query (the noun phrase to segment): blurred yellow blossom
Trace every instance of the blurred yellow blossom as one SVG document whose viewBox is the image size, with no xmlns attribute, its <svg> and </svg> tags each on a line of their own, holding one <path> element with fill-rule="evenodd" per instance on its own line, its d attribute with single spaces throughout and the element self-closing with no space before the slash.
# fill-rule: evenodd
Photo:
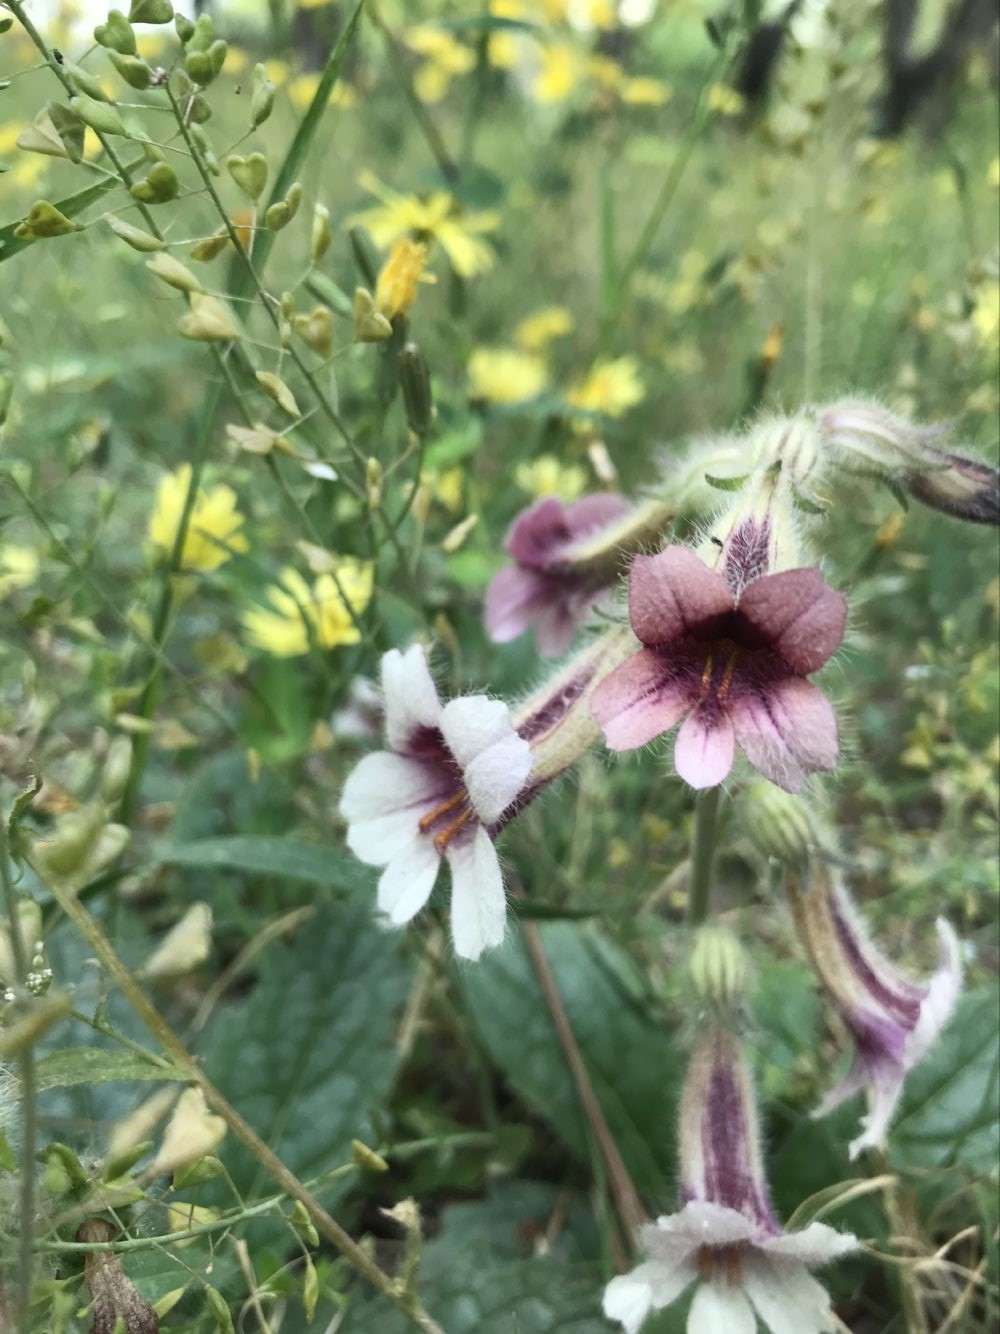
<svg viewBox="0 0 1000 1334">
<path fill-rule="evenodd" d="M 740 114 L 744 107 L 744 100 L 739 92 L 725 84 L 716 83 L 709 89 L 707 105 L 709 109 L 727 116 L 734 116 Z"/>
<path fill-rule="evenodd" d="M 617 21 L 617 7 L 614 0 L 589 0 L 586 9 L 586 17 L 590 25 L 599 29 L 608 30 L 614 27 Z"/>
<path fill-rule="evenodd" d="M 429 24 L 423 24 L 407 29 L 402 38 L 409 49 L 424 58 L 415 75 L 414 88 L 421 101 L 432 104 L 441 101 L 446 95 L 454 78 L 470 72 L 476 64 L 476 57 L 473 50 L 459 42 L 447 31 Z"/>
<path fill-rule="evenodd" d="M 972 321 L 981 342 L 988 349 L 996 348 L 1000 342 L 1000 283 L 996 280 L 986 280 L 980 285 L 972 313 Z"/>
<path fill-rule="evenodd" d="M 1000 155 L 992 159 L 988 167 L 987 174 L 988 183 L 995 188 L 1000 188 Z"/>
<path fill-rule="evenodd" d="M 462 506 L 465 478 L 465 469 L 456 466 L 445 470 L 438 474 L 425 474 L 425 479 L 434 498 L 447 509 L 453 513 L 458 512 Z"/>
<path fill-rule="evenodd" d="M 575 464 L 564 464 L 554 455 L 544 454 L 529 462 L 522 462 L 515 468 L 515 482 L 522 490 L 537 498 L 556 496 L 568 504 L 582 496 L 587 484 L 587 474 L 582 466 Z"/>
<path fill-rule="evenodd" d="M 249 53 L 243 48 L 230 43 L 227 48 L 223 65 L 223 72 L 230 75 L 237 76 L 243 73 L 250 65 L 251 61 Z M 287 75 L 287 66 L 283 70 L 283 77 Z"/>
<path fill-rule="evenodd" d="M 390 321 L 396 316 L 408 312 L 416 297 L 418 282 L 433 284 L 436 280 L 433 274 L 424 272 L 427 254 L 427 245 L 404 237 L 394 242 L 388 259 L 378 276 L 375 297 L 376 308 L 380 314 Z"/>
<path fill-rule="evenodd" d="M 228 560 L 233 553 L 247 551 L 250 545 L 241 530 L 244 520 L 236 507 L 236 493 L 227 485 L 220 485 L 209 490 L 198 488 L 182 552 L 181 569 L 185 571 L 209 571 L 217 569 Z M 178 470 L 163 477 L 157 488 L 156 498 L 148 529 L 149 540 L 168 557 L 174 547 L 192 475 L 191 464 L 184 464 Z"/>
<path fill-rule="evenodd" d="M 527 317 L 518 324 L 514 332 L 514 341 L 522 348 L 530 352 L 542 351 L 548 343 L 571 332 L 574 326 L 573 316 L 567 308 L 560 306 L 547 306 Z"/>
<path fill-rule="evenodd" d="M 570 389 L 567 398 L 574 407 L 590 412 L 598 412 L 611 417 L 620 417 L 643 399 L 645 393 L 634 357 L 625 356 L 612 360 L 601 360 L 596 362 L 585 379 Z"/>
<path fill-rule="evenodd" d="M 245 612 L 242 619 L 244 630 L 253 645 L 279 657 L 292 657 L 307 653 L 312 645 L 324 650 L 360 642 L 360 633 L 354 619 L 363 612 L 372 597 L 373 569 L 371 563 L 345 557 L 337 560 L 335 573 L 321 573 L 311 587 L 297 570 L 289 567 L 282 571 L 279 584 L 270 586 L 265 592 L 273 610 L 258 608 Z"/>
<path fill-rule="evenodd" d="M 672 91 L 668 85 L 651 77 L 635 77 L 625 79 L 620 86 L 620 95 L 623 102 L 629 105 L 658 106 L 666 104 L 672 96 Z"/>
<path fill-rule="evenodd" d="M 579 81 L 584 68 L 577 48 L 567 43 L 554 43 L 540 49 L 540 68 L 532 87 L 532 94 L 536 101 L 548 104 L 563 101 L 572 93 Z"/>
<path fill-rule="evenodd" d="M 537 397 L 546 386 L 547 376 L 545 364 L 540 357 L 512 348 L 479 348 L 473 351 L 468 363 L 469 395 L 472 399 L 507 404 L 520 403 Z"/>
<path fill-rule="evenodd" d="M 359 176 L 359 185 L 382 201 L 381 205 L 359 213 L 351 220 L 366 227 L 377 245 L 383 247 L 402 237 L 410 235 L 418 240 L 436 240 L 445 252 L 456 274 L 463 277 L 472 277 L 487 271 L 494 263 L 494 251 L 478 234 L 496 229 L 501 219 L 495 211 L 466 214 L 447 192 L 435 191 L 425 198 L 414 195 L 401 195 L 382 184 L 371 172 L 363 171 Z"/>
<path fill-rule="evenodd" d="M 1 544 L 0 549 L 0 600 L 15 590 L 28 587 L 36 581 L 40 564 L 38 555 L 34 548 L 13 544 Z"/>
</svg>

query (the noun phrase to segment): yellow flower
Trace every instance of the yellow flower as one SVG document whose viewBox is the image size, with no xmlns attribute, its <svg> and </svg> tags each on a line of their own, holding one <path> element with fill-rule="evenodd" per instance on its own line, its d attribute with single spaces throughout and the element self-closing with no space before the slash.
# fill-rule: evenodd
<svg viewBox="0 0 1000 1334">
<path fill-rule="evenodd" d="M 584 491 L 587 483 L 586 471 L 577 464 L 563 465 L 555 455 L 544 454 L 530 462 L 523 462 L 515 468 L 515 483 L 527 493 L 537 498 L 556 496 L 568 503 L 577 500 Z"/>
<path fill-rule="evenodd" d="M 598 412 L 611 417 L 620 417 L 643 399 L 645 391 L 639 376 L 637 364 L 632 357 L 625 356 L 614 360 L 604 360 L 596 362 L 585 379 L 572 388 L 568 394 L 569 401 L 574 407 L 590 412 Z"/>
<path fill-rule="evenodd" d="M 466 470 L 458 466 L 447 469 L 436 475 L 430 475 L 427 479 L 434 497 L 438 501 L 447 509 L 456 514 L 462 507 Z"/>
<path fill-rule="evenodd" d="M 514 332 L 514 341 L 526 351 L 535 352 L 543 350 L 548 343 L 571 332 L 574 326 L 573 316 L 569 310 L 560 306 L 549 306 L 541 309 L 520 322 Z"/>
<path fill-rule="evenodd" d="M 537 397 L 545 387 L 547 376 L 544 363 L 539 357 L 511 348 L 478 348 L 471 355 L 468 365 L 469 398 L 504 404 L 520 403 Z"/>
<path fill-rule="evenodd" d="M 494 263 L 494 251 L 478 234 L 494 230 L 499 226 L 499 214 L 493 211 L 470 214 L 463 213 L 457 202 L 447 192 L 435 191 L 424 199 L 414 195 L 402 195 L 386 187 L 371 172 L 365 171 L 359 175 L 359 184 L 382 201 L 381 205 L 362 212 L 351 220 L 368 228 L 376 244 L 383 247 L 398 239 L 409 235 L 419 240 L 436 240 L 445 252 L 456 274 L 463 277 L 472 277 L 487 271 Z"/>
<path fill-rule="evenodd" d="M 435 103 L 443 99 L 447 93 L 453 78 L 469 72 L 475 67 L 476 57 L 474 51 L 459 43 L 448 31 L 426 24 L 407 29 L 403 41 L 411 50 L 426 58 L 415 74 L 414 88 L 421 101 Z"/>
<path fill-rule="evenodd" d="M 617 7 L 613 0 L 590 0 L 587 16 L 591 25 L 596 28 L 604 30 L 612 29 L 617 23 Z"/>
<path fill-rule="evenodd" d="M 24 127 L 21 123 L 10 122 L 0 127 L 0 158 L 13 152 L 17 146 L 17 140 Z"/>
<path fill-rule="evenodd" d="M 403 238 L 393 243 L 388 260 L 378 275 L 375 297 L 376 306 L 380 314 L 390 321 L 396 316 L 408 312 L 416 297 L 418 281 L 433 284 L 436 280 L 433 274 L 424 272 L 427 250 L 426 244 Z"/>
<path fill-rule="evenodd" d="M 575 47 L 565 43 L 556 43 L 542 48 L 540 52 L 541 67 L 532 87 L 532 92 L 536 101 L 547 104 L 561 102 L 573 92 L 581 77 L 582 67 L 578 51 Z"/>
<path fill-rule="evenodd" d="M 362 613 L 371 599 L 373 583 L 373 566 L 351 557 L 338 559 L 335 573 L 320 574 L 311 588 L 301 574 L 293 568 L 284 569 L 280 577 L 280 583 L 267 588 L 267 597 L 274 610 L 254 609 L 243 614 L 243 627 L 252 644 L 276 656 L 291 657 L 307 653 L 312 646 L 325 650 L 359 642 L 360 634 L 351 613 L 356 617 Z"/>
<path fill-rule="evenodd" d="M 995 188 L 1000 188 L 1000 155 L 992 159 L 988 167 L 987 174 L 988 183 Z"/>
<path fill-rule="evenodd" d="M 250 54 L 244 49 L 231 43 L 228 45 L 223 65 L 223 72 L 235 76 L 242 74 L 250 66 Z"/>
<path fill-rule="evenodd" d="M 12 544 L 0 545 L 0 600 L 15 590 L 28 587 L 36 581 L 40 564 L 37 552 L 31 547 Z"/>
<path fill-rule="evenodd" d="M 727 116 L 734 116 L 740 114 L 744 107 L 744 100 L 739 92 L 725 84 L 716 83 L 710 89 L 708 95 L 708 108 Z"/>
<path fill-rule="evenodd" d="M 241 531 L 244 521 L 236 506 L 237 496 L 229 486 L 221 485 L 208 490 L 198 488 L 182 552 L 181 569 L 187 571 L 210 571 L 218 568 L 227 561 L 234 552 L 246 552 L 250 545 Z M 163 477 L 158 485 L 155 504 L 149 523 L 149 540 L 168 557 L 174 547 L 191 479 L 191 464 L 184 464 L 178 470 Z"/>
<path fill-rule="evenodd" d="M 298 74 L 289 80 L 287 89 L 290 101 L 297 110 L 305 110 L 311 103 L 319 83 L 320 76 L 317 72 L 311 71 Z"/>
<path fill-rule="evenodd" d="M 656 79 L 645 77 L 626 78 L 620 87 L 620 94 L 623 102 L 630 105 L 659 106 L 666 104 L 672 95 L 670 87 Z"/>
</svg>

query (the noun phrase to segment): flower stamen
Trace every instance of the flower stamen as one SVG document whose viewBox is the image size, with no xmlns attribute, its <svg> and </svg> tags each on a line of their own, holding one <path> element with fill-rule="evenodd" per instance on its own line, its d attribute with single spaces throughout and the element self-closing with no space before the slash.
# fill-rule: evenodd
<svg viewBox="0 0 1000 1334">
<path fill-rule="evenodd" d="M 459 789 L 456 793 L 434 808 L 420 819 L 418 827 L 421 833 L 427 833 L 440 819 L 462 803 L 468 797 L 465 789 Z"/>
<path fill-rule="evenodd" d="M 443 853 L 458 831 L 466 825 L 473 817 L 473 811 L 471 805 L 467 805 L 457 818 L 434 836 L 433 841 L 434 847 L 439 853 Z M 462 793 L 463 798 L 466 793 Z"/>
</svg>

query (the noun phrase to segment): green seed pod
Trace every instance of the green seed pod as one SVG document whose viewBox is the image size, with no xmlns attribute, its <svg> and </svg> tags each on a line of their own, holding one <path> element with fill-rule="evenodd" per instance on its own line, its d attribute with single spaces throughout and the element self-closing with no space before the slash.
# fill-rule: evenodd
<svg viewBox="0 0 1000 1334">
<path fill-rule="evenodd" d="M 106 22 L 95 27 L 93 35 L 96 42 L 107 49 L 116 51 L 122 54 L 137 54 L 137 47 L 134 32 L 128 20 L 120 11 L 113 9 L 108 14 Z"/>
<path fill-rule="evenodd" d="M 290 188 L 284 200 L 270 206 L 267 210 L 265 216 L 265 222 L 268 228 L 275 231 L 281 230 L 292 220 L 298 211 L 302 197 L 302 185 L 296 182 Z"/>
<path fill-rule="evenodd" d="M 226 41 L 219 39 L 212 43 L 207 53 L 211 61 L 213 70 L 213 77 L 218 75 L 221 71 L 225 62 L 228 46 Z"/>
<path fill-rule="evenodd" d="M 276 84 L 268 77 L 265 65 L 258 63 L 253 69 L 253 88 L 251 98 L 251 129 L 256 129 L 268 119 L 272 111 L 276 90 Z"/>
<path fill-rule="evenodd" d="M 65 159 L 68 156 L 65 145 L 57 132 L 47 109 L 42 109 L 35 118 L 33 122 L 25 127 L 17 136 L 16 146 L 22 150 Z"/>
<path fill-rule="evenodd" d="M 67 61 L 62 66 L 67 79 L 76 91 L 100 102 L 113 102 L 114 98 L 106 92 L 99 79 L 79 66 Z"/>
<path fill-rule="evenodd" d="M 310 254 L 312 263 L 316 264 L 326 252 L 332 241 L 332 233 L 329 210 L 325 205 L 318 203 L 314 206 L 312 225 Z"/>
<path fill-rule="evenodd" d="M 211 236 L 195 243 L 189 251 L 190 258 L 200 262 L 206 262 L 215 258 L 230 245 L 231 240 L 228 228 L 224 223 Z"/>
<path fill-rule="evenodd" d="M 66 151 L 66 155 L 73 163 L 80 163 L 82 159 L 85 130 L 84 124 L 72 109 L 50 101 L 46 106 L 47 113 Z"/>
<path fill-rule="evenodd" d="M 170 22 L 174 17 L 173 7 L 168 0 L 132 0 L 128 18 L 131 23 L 140 22 L 155 24 L 165 24 Z"/>
<path fill-rule="evenodd" d="M 355 262 L 365 284 L 371 289 L 376 288 L 378 275 L 381 265 L 379 254 L 366 228 L 356 225 L 351 227 L 348 234 Z"/>
<path fill-rule="evenodd" d="M 188 117 L 193 124 L 203 124 L 211 118 L 213 113 L 211 106 L 205 97 L 199 93 L 194 96 L 189 104 Z"/>
<path fill-rule="evenodd" d="M 178 260 L 163 251 L 146 262 L 146 268 L 167 285 L 187 293 L 202 292 L 202 286 L 194 274 Z"/>
<path fill-rule="evenodd" d="M 195 30 L 195 23 L 180 13 L 175 13 L 174 18 L 174 24 L 177 35 L 182 44 L 186 45 L 190 40 Z"/>
<path fill-rule="evenodd" d="M 294 326 L 294 296 L 287 291 L 282 294 L 279 306 L 279 336 L 282 346 L 287 349 L 291 344 Z"/>
<path fill-rule="evenodd" d="M 152 72 L 149 66 L 137 56 L 123 55 L 114 51 L 109 51 L 109 59 L 123 80 L 133 88 L 141 91 L 149 88 L 152 80 Z"/>
<path fill-rule="evenodd" d="M 116 236 L 138 252 L 150 253 L 164 249 L 162 242 L 152 235 L 110 214 L 105 216 L 105 220 Z"/>
<path fill-rule="evenodd" d="M 60 236 L 81 230 L 79 226 L 66 217 L 62 212 L 48 201 L 38 201 L 32 207 L 24 221 L 15 228 L 14 235 L 20 239 L 46 239 Z"/>
<path fill-rule="evenodd" d="M 11 29 L 13 22 L 13 17 L 7 16 L 0 19 L 0 35 L 3 35 Z"/>
<path fill-rule="evenodd" d="M 185 58 L 184 69 L 194 83 L 202 87 L 208 86 L 216 76 L 216 71 L 211 57 L 207 51 L 195 50 L 189 52 Z"/>
<path fill-rule="evenodd" d="M 179 191 L 179 182 L 172 168 L 167 163 L 158 163 L 152 167 L 145 180 L 134 184 L 130 192 L 135 199 L 148 204 L 156 204 L 165 203 L 177 198 Z"/>
<path fill-rule="evenodd" d="M 203 13 L 195 20 L 191 34 L 187 42 L 188 49 L 194 51 L 207 51 L 214 40 L 214 24 L 209 14 Z"/>
<path fill-rule="evenodd" d="M 266 187 L 268 175 L 268 165 L 266 159 L 262 153 L 257 152 L 245 157 L 233 155 L 227 159 L 226 166 L 233 180 L 243 192 L 256 202 Z"/>
<path fill-rule="evenodd" d="M 193 341 L 210 342 L 232 341 L 240 338 L 240 330 L 227 307 L 217 299 L 206 295 L 192 294 L 190 311 L 178 322 L 177 329 L 181 336 Z"/>
<path fill-rule="evenodd" d="M 88 96 L 78 95 L 70 99 L 70 107 L 84 124 L 101 133 L 130 137 L 122 120 L 116 109 L 107 103 L 100 102 Z"/>
<path fill-rule="evenodd" d="M 258 371 L 256 375 L 256 379 L 266 394 L 292 417 L 301 417 L 302 413 L 290 388 L 282 378 L 272 372 Z"/>
<path fill-rule="evenodd" d="M 311 349 L 324 359 L 328 357 L 332 351 L 332 320 L 330 312 L 325 306 L 317 305 L 309 314 L 296 315 L 294 319 L 295 330 Z"/>
<path fill-rule="evenodd" d="M 426 435 L 432 427 L 435 415 L 428 367 L 416 343 L 408 342 L 399 354 L 399 376 L 408 425 L 419 436 Z"/>
</svg>

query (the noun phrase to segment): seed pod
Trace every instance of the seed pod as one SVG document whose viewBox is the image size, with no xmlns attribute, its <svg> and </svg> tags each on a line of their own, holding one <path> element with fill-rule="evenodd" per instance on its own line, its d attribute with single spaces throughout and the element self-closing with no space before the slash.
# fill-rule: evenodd
<svg viewBox="0 0 1000 1334">
<path fill-rule="evenodd" d="M 123 80 L 132 87 L 140 91 L 148 89 L 152 80 L 152 72 L 149 66 L 137 56 L 123 55 L 114 51 L 109 51 L 109 59 Z"/>
<path fill-rule="evenodd" d="M 93 34 L 97 44 L 125 55 L 135 55 L 137 51 L 136 39 L 130 23 L 118 9 L 112 9 L 108 14 L 106 22 L 95 27 Z"/>
<path fill-rule="evenodd" d="M 106 92 L 99 79 L 81 67 L 68 61 L 63 63 L 63 70 L 67 79 L 76 91 L 101 102 L 113 102 L 114 98 Z"/>
<path fill-rule="evenodd" d="M 312 264 L 316 264 L 328 249 L 332 241 L 332 233 L 329 210 L 325 205 L 317 203 L 314 207 L 311 236 L 311 247 L 310 251 Z"/>
<path fill-rule="evenodd" d="M 302 185 L 298 182 L 294 182 L 290 187 L 285 199 L 270 206 L 267 210 L 265 216 L 265 224 L 272 230 L 280 230 L 288 224 L 298 212 L 302 197 Z"/>
<path fill-rule="evenodd" d="M 259 370 L 256 374 L 256 379 L 266 394 L 292 417 L 301 417 L 302 413 L 291 390 L 284 380 L 275 374 Z"/>
<path fill-rule="evenodd" d="M 84 124 L 101 133 L 130 137 L 117 110 L 108 104 L 84 95 L 78 95 L 70 99 L 70 107 Z"/>
<path fill-rule="evenodd" d="M 296 315 L 294 321 L 295 329 L 311 349 L 324 359 L 332 352 L 332 320 L 330 312 L 326 307 L 318 305 L 307 315 Z"/>
<path fill-rule="evenodd" d="M 184 15 L 179 13 L 175 13 L 174 18 L 174 24 L 177 35 L 182 44 L 185 45 L 189 42 L 195 30 L 195 23 Z"/>
<path fill-rule="evenodd" d="M 169 23 L 174 17 L 173 7 L 168 0 L 132 0 L 129 13 L 129 21 L 133 23 L 138 22 L 154 24 L 162 24 Z"/>
<path fill-rule="evenodd" d="M 358 287 L 355 292 L 354 311 L 354 341 L 359 342 L 380 342 L 391 338 L 393 331 L 391 323 L 377 310 L 374 297 L 366 288 Z"/>
<path fill-rule="evenodd" d="M 435 412 L 428 368 L 421 352 L 415 343 L 410 342 L 405 345 L 399 356 L 399 376 L 408 425 L 419 436 L 427 435 L 433 424 Z"/>
<path fill-rule="evenodd" d="M 378 510 L 381 504 L 384 472 L 380 461 L 374 457 L 369 457 L 366 466 L 366 489 L 369 506 L 373 511 Z"/>
<path fill-rule="evenodd" d="M 183 292 L 192 293 L 200 293 L 203 289 L 198 279 L 185 265 L 167 253 L 161 252 L 146 262 L 146 268 L 167 285 Z"/>
<path fill-rule="evenodd" d="M 47 113 L 66 151 L 66 156 L 75 163 L 81 162 L 83 153 L 85 126 L 73 110 L 58 103 L 50 101 L 46 106 Z"/>
<path fill-rule="evenodd" d="M 227 226 L 223 223 L 210 237 L 196 243 L 191 248 L 188 254 L 191 258 L 200 262 L 210 261 L 216 257 L 231 244 L 231 240 Z"/>
<path fill-rule="evenodd" d="M 104 218 L 112 232 L 132 248 L 140 252 L 151 253 L 163 249 L 163 243 L 154 236 L 132 225 L 113 215 L 109 214 Z"/>
<path fill-rule="evenodd" d="M 165 203 L 177 198 L 179 191 L 179 182 L 172 168 L 167 163 L 158 163 L 152 167 L 144 181 L 136 182 L 131 188 L 130 192 L 135 199 L 148 204 Z"/>
<path fill-rule="evenodd" d="M 38 201 L 32 207 L 24 221 L 15 228 L 14 235 L 20 239 L 45 239 L 65 235 L 82 229 L 48 201 Z"/>
<path fill-rule="evenodd" d="M 13 377 L 9 372 L 0 372 L 0 428 L 6 423 L 8 417 L 13 395 L 14 382 Z"/>
<path fill-rule="evenodd" d="M 192 32 L 186 43 L 189 51 L 207 51 L 214 40 L 214 26 L 211 16 L 202 12 L 194 22 Z"/>
<path fill-rule="evenodd" d="M 177 329 L 181 336 L 194 341 L 210 342 L 231 341 L 240 338 L 240 331 L 227 307 L 217 299 L 203 294 L 193 293 L 191 301 L 191 310 L 178 322 Z"/>
<path fill-rule="evenodd" d="M 268 166 L 266 158 L 262 153 L 256 152 L 245 157 L 233 155 L 226 159 L 226 167 L 237 186 L 251 199 L 256 202 L 266 187 L 268 175 Z"/>
<path fill-rule="evenodd" d="M 272 111 L 276 90 L 276 84 L 268 77 L 265 65 L 258 63 L 253 69 L 253 89 L 251 97 L 251 129 L 256 129 L 268 119 Z"/>
</svg>

